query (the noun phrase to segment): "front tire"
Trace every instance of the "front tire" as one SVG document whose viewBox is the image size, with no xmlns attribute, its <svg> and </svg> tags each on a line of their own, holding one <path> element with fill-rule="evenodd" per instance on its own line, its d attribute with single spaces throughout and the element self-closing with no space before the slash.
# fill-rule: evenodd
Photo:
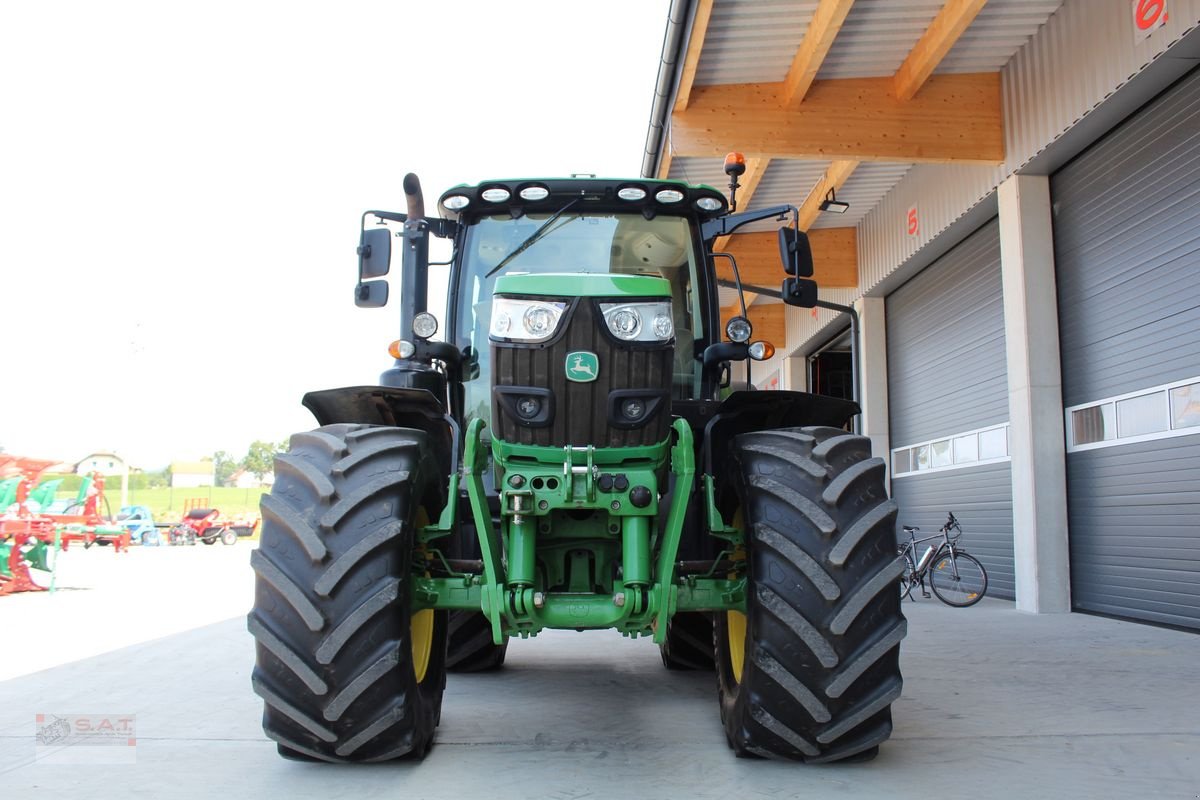
<svg viewBox="0 0 1200 800">
<path fill-rule="evenodd" d="M 949 551 L 943 550 L 931 563 L 929 574 L 930 587 L 938 598 L 948 605 L 961 608 L 971 606 L 980 601 L 986 593 L 987 583 L 987 574 L 981 563 L 972 556 L 963 552 L 954 552 L 953 561 Z"/>
<path fill-rule="evenodd" d="M 681 670 L 712 671 L 714 666 L 713 621 L 712 615 L 704 612 L 681 612 L 673 615 L 668 622 L 665 640 L 660 647 L 660 653 L 664 666 L 671 670 Z"/>
<path fill-rule="evenodd" d="M 737 754 L 817 762 L 871 757 L 892 731 L 890 704 L 900 696 L 899 644 L 906 632 L 897 583 L 904 561 L 896 555 L 894 528 L 897 507 L 884 490 L 884 461 L 870 457 L 870 440 L 832 428 L 800 428 L 747 433 L 734 439 L 733 452 L 737 467 L 732 488 L 741 511 L 745 539 L 746 611 L 715 614 L 719 694 L 726 737 Z"/>
<path fill-rule="evenodd" d="M 494 645 L 491 623 L 487 616 L 477 611 L 451 611 L 449 619 L 449 640 L 447 664 L 449 671 L 459 673 L 486 672 L 499 669 L 504 664 L 508 643 L 507 638 L 502 645 Z"/>
<path fill-rule="evenodd" d="M 258 652 L 251 685 L 264 701 L 263 731 L 278 743 L 281 755 L 337 762 L 384 761 L 408 755 L 423 757 L 432 743 L 440 712 L 446 672 L 446 611 L 412 610 L 411 589 L 416 532 L 428 510 L 441 508 L 441 480 L 424 433 L 415 430 L 340 424 L 293 436 L 289 452 L 275 459 L 277 483 L 262 502 L 263 522 L 261 546 L 250 555 L 256 574 L 255 604 L 247 622 Z"/>
</svg>

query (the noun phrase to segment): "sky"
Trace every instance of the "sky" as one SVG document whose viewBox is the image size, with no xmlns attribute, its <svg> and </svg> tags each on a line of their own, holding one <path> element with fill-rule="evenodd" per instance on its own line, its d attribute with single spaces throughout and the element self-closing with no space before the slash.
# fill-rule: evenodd
<svg viewBox="0 0 1200 800">
<path fill-rule="evenodd" d="M 401 179 L 409 171 L 421 177 L 428 209 L 452 185 L 498 177 L 639 174 L 667 16 L 668 0 L 547 1 L 341 4 L 306 2 L 67 2 L 6 4 L 0 23 L 0 302 L 5 358 L 0 380 L 0 445 L 7 454 L 75 461 L 96 450 L 116 452 L 137 468 L 152 469 L 225 451 L 240 457 L 253 440 L 279 441 L 316 423 L 299 402 L 308 390 L 374 383 L 391 362 L 386 346 L 399 335 L 398 304 L 366 311 L 352 305 L 360 214 L 370 208 L 405 210 Z"/>
</svg>

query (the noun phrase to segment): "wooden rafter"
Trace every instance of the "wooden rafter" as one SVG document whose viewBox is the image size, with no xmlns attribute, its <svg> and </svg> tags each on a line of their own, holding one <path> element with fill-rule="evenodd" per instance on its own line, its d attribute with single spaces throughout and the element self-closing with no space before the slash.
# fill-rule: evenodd
<svg viewBox="0 0 1200 800">
<path fill-rule="evenodd" d="M 1000 73 L 934 75 L 918 95 L 905 103 L 896 99 L 892 77 L 814 81 L 803 103 L 795 109 L 781 108 L 782 83 L 698 86 L 693 89 L 687 110 L 672 113 L 671 142 L 675 157 L 722 157 L 732 144 L 759 157 L 943 163 L 975 163 L 993 165 L 1004 162 Z"/>
<path fill-rule="evenodd" d="M 857 160 L 835 160 L 830 165 L 808 195 L 799 209 L 799 225 L 801 229 L 807 231 L 816 220 L 821 211 L 820 206 L 830 190 L 836 191 L 840 190 L 859 164 Z"/>
<path fill-rule="evenodd" d="M 688 106 L 691 92 L 711 16 L 714 0 L 700 0 L 696 9 L 676 93 L 675 111 L 684 111 Z"/>
<path fill-rule="evenodd" d="M 928 80 L 938 66 L 985 5 L 988 0 L 948 0 L 894 75 L 895 95 L 901 101 L 911 100 Z"/>
<path fill-rule="evenodd" d="M 669 137 L 665 135 L 662 142 L 663 151 L 660 158 L 656 177 L 659 179 L 668 179 L 673 156 L 670 147 Z"/>
<path fill-rule="evenodd" d="M 806 95 L 855 0 L 821 0 L 785 78 L 781 99 L 784 107 L 793 108 L 799 105 Z"/>
</svg>

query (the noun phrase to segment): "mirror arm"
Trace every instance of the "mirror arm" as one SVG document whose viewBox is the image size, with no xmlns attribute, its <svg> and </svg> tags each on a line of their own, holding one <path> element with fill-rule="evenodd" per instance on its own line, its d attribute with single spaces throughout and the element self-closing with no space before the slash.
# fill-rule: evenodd
<svg viewBox="0 0 1200 800">
<path fill-rule="evenodd" d="M 727 215 L 702 223 L 701 228 L 702 240 L 711 241 L 717 237 L 731 234 L 743 225 L 764 219 L 781 217 L 790 213 L 793 218 L 793 224 L 798 229 L 798 210 L 795 206 L 784 204 L 740 213 Z"/>
</svg>

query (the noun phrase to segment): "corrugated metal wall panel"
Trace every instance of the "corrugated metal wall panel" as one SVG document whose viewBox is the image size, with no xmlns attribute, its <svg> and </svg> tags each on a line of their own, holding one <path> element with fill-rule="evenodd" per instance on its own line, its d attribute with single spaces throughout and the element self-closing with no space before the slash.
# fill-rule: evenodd
<svg viewBox="0 0 1200 800">
<path fill-rule="evenodd" d="M 1072 599 L 1078 609 L 1200 629 L 1200 482 L 1200 435 L 1070 453 L 1067 458 L 1068 504 L 1070 508 Z"/>
<path fill-rule="evenodd" d="M 1200 70 L 1190 74 L 1051 178 L 1064 402 L 1067 406 L 1085 403 L 1200 375 L 1200 144 Z M 1200 629 L 1200 432 L 1195 435 L 1069 453 L 1067 463 L 1073 603 L 1080 609 Z"/>
<path fill-rule="evenodd" d="M 1002 105 L 1005 129 L 1006 163 L 998 167 L 917 165 L 859 225 L 860 285 L 863 294 L 870 293 L 946 229 L 991 193 L 1001 181 L 1022 168 L 1136 75 L 1200 22 L 1200 0 L 1174 0 L 1170 3 L 1168 23 L 1143 41 L 1135 42 L 1129 0 L 1067 0 L 1024 46 L 1017 51 L 1002 70 Z M 908 208 L 918 204 L 922 228 L 917 236 L 909 236 L 904 225 Z"/>
<path fill-rule="evenodd" d="M 970 236 L 920 274 L 887 297 L 886 308 L 890 427 L 893 448 L 1008 421 L 1008 399 L 998 221 L 994 220 Z"/>
<path fill-rule="evenodd" d="M 969 165 L 936 165 L 920 164 L 913 167 L 907 174 L 860 223 L 858 237 L 859 261 L 859 286 L 863 294 L 870 293 L 893 272 L 973 207 L 992 193 L 1003 177 L 1001 168 Z M 908 235 L 906 226 L 909 208 L 916 206 L 919 225 L 917 236 Z"/>
<path fill-rule="evenodd" d="M 807 354 L 836 330 L 846 327 L 847 323 L 842 313 L 825 309 L 810 309 L 787 306 L 785 310 L 786 331 L 788 336 L 787 345 L 783 350 L 783 355 Z M 843 305 L 850 305 L 858 296 L 857 289 L 820 289 L 820 298 L 825 301 Z"/>
<path fill-rule="evenodd" d="M 1143 41 L 1136 41 L 1132 21 L 1132 8 L 1129 0 L 1068 0 L 1033 38 L 1013 56 L 1002 72 L 1007 173 L 1015 172 L 1147 66 L 1200 21 L 1200 0 L 1170 0 L 1168 22 Z"/>
<path fill-rule="evenodd" d="M 1200 215 L 1200 74 L 1197 70 L 1146 109 L 1053 176 L 1051 183 L 1062 355 L 1064 404 L 1069 406 L 1200 375 Z"/>
<path fill-rule="evenodd" d="M 836 191 L 837 199 L 850 204 L 850 208 L 843 214 L 821 213 L 811 227 L 816 228 L 855 226 L 878 204 L 881 198 L 911 170 L 912 164 L 871 162 L 860 164 L 851 175 L 841 190 Z"/>
<path fill-rule="evenodd" d="M 900 509 L 897 521 L 897 532 L 902 525 L 915 525 L 921 528 L 920 535 L 933 535 L 946 520 L 947 512 L 952 511 L 963 527 L 962 544 L 967 552 L 979 559 L 987 570 L 989 579 L 988 596 L 1011 599 L 1015 597 L 1011 480 L 1011 469 L 1009 463 L 995 463 L 964 469 L 898 478 L 893 481 L 892 494 Z"/>
</svg>

